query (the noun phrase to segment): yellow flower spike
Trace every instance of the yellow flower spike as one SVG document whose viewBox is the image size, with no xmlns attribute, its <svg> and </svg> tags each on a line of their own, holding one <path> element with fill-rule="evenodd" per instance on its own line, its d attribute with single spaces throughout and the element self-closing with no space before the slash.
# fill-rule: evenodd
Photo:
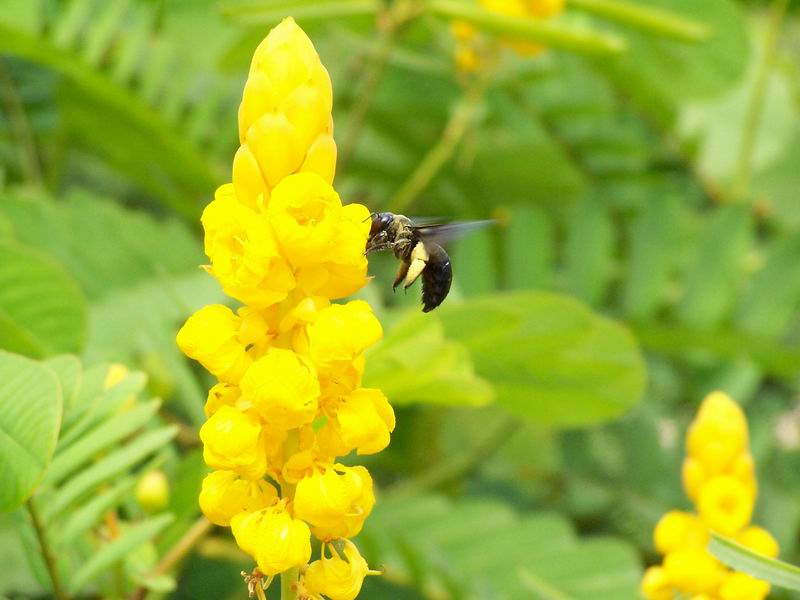
<svg viewBox="0 0 800 600">
<path fill-rule="evenodd" d="M 761 581 L 743 573 L 734 572 L 727 577 L 720 588 L 718 597 L 722 600 L 763 600 L 769 594 L 770 586 L 767 582 Z"/>
<path fill-rule="evenodd" d="M 290 350 L 271 348 L 263 357 L 254 362 L 242 378 L 240 385 L 244 397 L 250 401 L 265 420 L 275 427 L 285 429 L 295 428 L 310 423 L 316 414 L 320 389 L 313 367 L 307 360 Z"/>
<path fill-rule="evenodd" d="M 334 179 L 337 154 L 337 148 L 334 140 L 331 135 L 320 135 L 315 140 L 310 147 L 306 156 L 299 170 L 302 173 L 314 173 L 321 177 L 326 183 L 332 184 Z"/>
<path fill-rule="evenodd" d="M 214 471 L 203 479 L 199 502 L 202 512 L 212 523 L 222 526 L 230 526 L 231 519 L 238 514 L 244 512 L 253 512 L 269 507 L 277 501 L 278 497 L 276 489 L 264 480 L 249 481 L 241 478 L 234 471 Z"/>
<path fill-rule="evenodd" d="M 704 549 L 689 548 L 676 551 L 665 556 L 663 564 L 664 574 L 674 587 L 684 593 L 693 594 L 712 593 L 719 587 L 725 576 L 725 570 L 719 562 Z"/>
<path fill-rule="evenodd" d="M 201 363 L 210 372 L 227 383 L 237 383 L 252 361 L 246 352 L 245 345 L 238 339 L 237 335 L 241 320 L 228 307 L 216 304 L 203 307 L 191 316 L 179 331 L 176 340 L 183 353 Z"/>
<path fill-rule="evenodd" d="M 267 468 L 267 463 L 264 438 L 261 424 L 252 417 L 231 406 L 221 406 L 200 429 L 200 438 L 204 445 L 204 460 L 211 468 L 234 471 L 247 479 L 257 479 L 263 476 Z"/>
<path fill-rule="evenodd" d="M 777 558 L 779 551 L 779 546 L 776 540 L 768 531 L 761 527 L 753 525 L 740 532 L 735 538 L 738 542 L 756 552 L 773 558 Z"/>
<path fill-rule="evenodd" d="M 217 278 L 227 294 L 255 308 L 266 308 L 284 299 L 295 286 L 293 273 L 279 252 L 276 240 L 265 218 L 237 202 L 231 185 L 226 185 L 218 189 L 215 200 L 206 207 L 201 219 L 205 232 L 205 251 L 211 262 L 210 272 Z"/>
<path fill-rule="evenodd" d="M 248 402 L 242 400 L 240 391 L 238 386 L 222 382 L 216 384 L 209 390 L 204 409 L 206 417 L 210 417 L 216 413 L 222 406 L 227 406 L 234 407 L 245 413 L 250 407 Z"/>
<path fill-rule="evenodd" d="M 662 566 L 652 566 L 645 570 L 640 586 L 640 593 L 648 600 L 673 600 L 673 594 L 671 585 Z"/>
<path fill-rule="evenodd" d="M 354 600 L 359 594 L 365 577 L 369 575 L 379 575 L 379 571 L 370 570 L 365 560 L 360 554 L 355 544 L 348 540 L 343 540 L 343 550 L 346 560 L 342 559 L 336 551 L 332 544 L 323 544 L 321 559 L 311 563 L 305 573 L 303 579 L 303 584 L 307 593 L 313 596 L 324 596 L 332 600 Z M 326 556 L 326 547 L 332 552 L 330 557 Z"/>
<path fill-rule="evenodd" d="M 674 510 L 666 513 L 659 521 L 654 530 L 654 541 L 656 548 L 661 554 L 665 554 L 686 548 L 705 548 L 709 539 L 708 529 L 696 515 L 681 511 Z"/>
<path fill-rule="evenodd" d="M 353 536 L 359 533 L 375 502 L 371 477 L 364 467 L 346 467 L 338 464 L 333 467 L 316 470 L 297 484 L 294 501 L 294 511 L 297 516 L 311 524 L 314 533 L 321 541 Z"/>
<path fill-rule="evenodd" d="M 750 522 L 754 506 L 754 497 L 746 485 L 732 476 L 723 475 L 714 477 L 703 486 L 698 501 L 698 510 L 701 516 L 711 529 L 724 535 L 731 536 L 736 534 Z"/>
<path fill-rule="evenodd" d="M 272 509 L 267 510 L 258 527 L 255 557 L 259 568 L 265 575 L 274 575 L 292 568 L 307 564 L 311 556 L 310 533 L 308 525 L 302 521 L 292 517 L 283 505 L 279 504 Z"/>
<path fill-rule="evenodd" d="M 345 398 L 338 409 L 337 420 L 340 426 L 340 436 L 344 444 L 352 448 L 356 448 L 359 455 L 374 454 L 381 451 L 389 444 L 390 434 L 395 428 L 395 417 L 394 412 L 385 396 L 380 390 L 362 388 L 355 391 Z"/>
</svg>

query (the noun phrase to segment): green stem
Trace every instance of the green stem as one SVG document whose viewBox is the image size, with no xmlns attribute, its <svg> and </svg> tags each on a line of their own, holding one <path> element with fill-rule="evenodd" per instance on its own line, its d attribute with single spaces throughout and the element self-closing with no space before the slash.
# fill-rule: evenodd
<svg viewBox="0 0 800 600">
<path fill-rule="evenodd" d="M 0 96 L 8 116 L 10 127 L 17 142 L 20 157 L 19 161 L 27 179 L 37 184 L 41 184 L 43 180 L 37 148 L 24 105 L 12 76 L 8 69 L 4 60 L 0 59 Z"/>
<path fill-rule="evenodd" d="M 298 580 L 299 574 L 299 567 L 295 567 L 281 573 L 281 600 L 297 600 L 298 597 L 295 584 Z"/>
<path fill-rule="evenodd" d="M 517 417 L 507 416 L 493 429 L 481 443 L 474 446 L 468 451 L 447 459 L 407 481 L 393 487 L 386 492 L 393 497 L 405 497 L 417 495 L 422 492 L 436 488 L 444 484 L 458 479 L 468 474 L 477 466 L 484 462 L 518 432 L 523 423 Z"/>
<path fill-rule="evenodd" d="M 46 529 L 42 521 L 34 502 L 33 498 L 30 498 L 26 504 L 41 550 L 42 554 L 52 585 L 54 597 L 58 600 L 68 600 L 69 596 L 66 593 L 63 587 L 53 553 L 46 533 Z"/>
<path fill-rule="evenodd" d="M 749 194 L 752 177 L 753 167 L 753 159 L 764 107 L 769 80 L 775 60 L 777 45 L 788 4 L 788 0 L 774 0 L 764 41 L 762 56 L 757 68 L 752 91 L 748 101 L 743 122 L 742 136 L 737 161 L 736 177 L 732 186 L 732 200 L 742 200 Z"/>
<path fill-rule="evenodd" d="M 483 85 L 476 85 L 468 91 L 464 98 L 458 103 L 439 140 L 428 152 L 418 166 L 392 198 L 388 204 L 388 210 L 400 214 L 412 205 L 419 195 L 452 157 L 477 113 L 483 98 Z"/>
</svg>

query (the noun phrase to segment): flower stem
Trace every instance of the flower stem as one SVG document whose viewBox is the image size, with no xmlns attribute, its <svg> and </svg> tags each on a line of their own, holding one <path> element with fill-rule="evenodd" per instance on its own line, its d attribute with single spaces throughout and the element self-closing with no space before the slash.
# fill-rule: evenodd
<svg viewBox="0 0 800 600">
<path fill-rule="evenodd" d="M 66 593 L 63 587 L 53 553 L 49 541 L 47 537 L 46 530 L 34 502 L 33 498 L 30 498 L 26 504 L 41 550 L 52 585 L 54 597 L 58 600 L 68 600 L 69 596 Z"/>
<path fill-rule="evenodd" d="M 297 600 L 297 594 L 296 587 L 293 587 L 298 580 L 299 570 L 298 566 L 281 573 L 281 600 Z"/>
</svg>

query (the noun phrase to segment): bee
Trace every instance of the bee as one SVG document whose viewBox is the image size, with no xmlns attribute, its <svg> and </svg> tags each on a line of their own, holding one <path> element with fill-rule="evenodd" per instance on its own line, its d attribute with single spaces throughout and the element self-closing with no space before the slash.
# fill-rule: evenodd
<svg viewBox="0 0 800 600">
<path fill-rule="evenodd" d="M 384 250 L 391 250 L 400 262 L 400 268 L 392 287 L 393 291 L 403 282 L 404 289 L 408 289 L 421 275 L 422 279 L 422 296 L 423 312 L 429 312 L 439 306 L 449 294 L 453 276 L 451 259 L 441 244 L 475 228 L 482 227 L 494 221 L 455 222 L 438 224 L 417 224 L 411 219 L 405 216 L 388 212 L 380 212 L 371 214 L 372 223 L 366 247 L 366 253 Z"/>
</svg>

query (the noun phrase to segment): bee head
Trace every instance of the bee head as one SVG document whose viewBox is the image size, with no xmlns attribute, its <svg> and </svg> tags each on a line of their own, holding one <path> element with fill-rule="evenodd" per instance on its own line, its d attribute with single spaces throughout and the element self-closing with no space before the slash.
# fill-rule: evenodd
<svg viewBox="0 0 800 600">
<path fill-rule="evenodd" d="M 379 233 L 386 230 L 390 226 L 394 219 L 393 213 L 387 212 L 381 212 L 371 214 L 372 222 L 369 237 L 373 237 Z"/>
</svg>

